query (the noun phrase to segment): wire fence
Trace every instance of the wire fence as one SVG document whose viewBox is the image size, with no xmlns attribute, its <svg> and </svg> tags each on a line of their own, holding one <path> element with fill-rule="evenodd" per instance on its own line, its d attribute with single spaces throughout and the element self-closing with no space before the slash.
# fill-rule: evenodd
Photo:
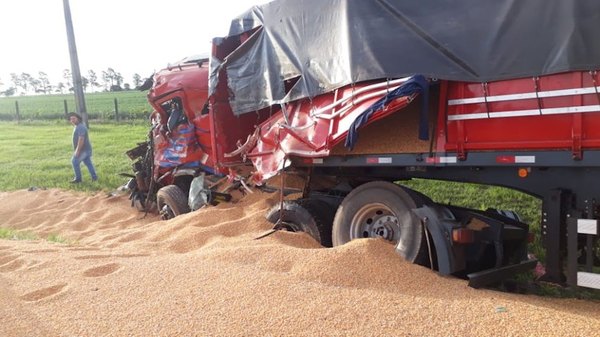
<svg viewBox="0 0 600 337">
<path fill-rule="evenodd" d="M 75 100 L 73 95 L 41 95 L 37 96 L 26 96 L 8 97 L 0 98 L 0 120 L 5 121 L 38 120 L 49 120 L 64 119 L 69 112 L 76 112 L 76 107 Z M 152 107 L 148 103 L 144 93 L 133 91 L 129 92 L 103 93 L 86 94 L 85 98 L 86 108 L 88 114 L 88 118 L 98 120 L 109 120 L 113 121 L 139 119 L 147 119 L 152 111 Z"/>
</svg>

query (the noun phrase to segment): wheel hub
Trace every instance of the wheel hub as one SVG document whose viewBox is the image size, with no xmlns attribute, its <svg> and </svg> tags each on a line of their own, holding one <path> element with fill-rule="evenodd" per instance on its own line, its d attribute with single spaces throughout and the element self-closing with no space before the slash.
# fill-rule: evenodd
<svg viewBox="0 0 600 337">
<path fill-rule="evenodd" d="M 397 225 L 398 221 L 396 217 L 391 215 L 389 216 L 382 216 L 376 220 L 372 229 L 373 236 L 382 238 L 391 241 L 394 237 L 395 230 L 394 230 Z"/>
<path fill-rule="evenodd" d="M 400 234 L 399 219 L 388 207 L 382 204 L 371 204 L 365 206 L 357 212 L 352 222 L 352 239 L 357 238 L 382 238 L 388 241 L 395 242 L 399 240 Z"/>
<path fill-rule="evenodd" d="M 160 209 L 160 213 L 159 211 L 162 220 L 167 220 L 171 219 L 175 217 L 175 215 L 171 208 L 167 205 L 166 204 Z"/>
</svg>

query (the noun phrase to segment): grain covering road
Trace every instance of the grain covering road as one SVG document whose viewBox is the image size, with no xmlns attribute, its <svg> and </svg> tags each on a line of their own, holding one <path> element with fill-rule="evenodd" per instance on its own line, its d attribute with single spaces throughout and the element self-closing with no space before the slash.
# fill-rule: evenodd
<svg viewBox="0 0 600 337">
<path fill-rule="evenodd" d="M 358 240 L 336 248 L 324 249 L 306 235 L 280 232 L 259 241 L 253 238 L 271 227 L 264 219 L 264 211 L 276 202 L 274 195 L 252 194 L 232 203 L 197 211 L 165 222 L 152 215 L 145 217 L 130 207 L 126 196 L 87 195 L 57 190 L 33 191 L 0 192 L 0 226 L 32 231 L 41 237 L 57 234 L 69 239 L 69 243 L 54 243 L 44 240 L 22 241 L 0 240 L 0 336 L 600 336 L 600 302 L 571 299 L 553 299 L 472 289 L 462 280 L 440 276 L 424 268 L 403 262 L 388 243 L 374 239 Z"/>
</svg>

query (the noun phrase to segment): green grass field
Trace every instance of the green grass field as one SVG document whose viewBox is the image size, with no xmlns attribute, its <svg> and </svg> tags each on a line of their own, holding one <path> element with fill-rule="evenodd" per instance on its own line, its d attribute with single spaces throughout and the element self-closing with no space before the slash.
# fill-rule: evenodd
<svg viewBox="0 0 600 337">
<path fill-rule="evenodd" d="M 73 127 L 65 120 L 58 122 L 23 122 L 19 124 L 8 122 L 0 122 L 0 150 L 0 190 L 7 191 L 35 187 L 74 189 L 88 191 L 111 190 L 126 182 L 125 178 L 118 176 L 120 172 L 131 173 L 131 160 L 125 155 L 125 151 L 145 140 L 148 130 L 148 125 L 142 122 L 132 123 L 90 123 L 90 136 L 93 148 L 93 161 L 99 174 L 99 182 L 91 183 L 86 167 L 82 165 L 84 183 L 73 187 L 69 182 L 73 176 L 70 160 L 72 153 L 71 137 Z"/>
<path fill-rule="evenodd" d="M 65 99 L 67 103 L 67 110 L 70 112 L 75 111 L 75 103 L 73 94 L 66 94 L 62 95 L 46 95 L 26 96 L 0 97 L 0 120 L 7 121 L 12 121 L 16 120 L 16 103 L 18 101 L 20 120 L 54 120 L 64 118 L 65 114 Z M 115 106 L 114 101 L 116 98 L 120 117 L 126 119 L 142 119 L 147 117 L 152 110 L 146 98 L 146 92 L 134 91 L 90 93 L 85 94 L 86 106 L 89 115 L 91 119 L 109 120 L 114 120 L 115 116 Z"/>
</svg>

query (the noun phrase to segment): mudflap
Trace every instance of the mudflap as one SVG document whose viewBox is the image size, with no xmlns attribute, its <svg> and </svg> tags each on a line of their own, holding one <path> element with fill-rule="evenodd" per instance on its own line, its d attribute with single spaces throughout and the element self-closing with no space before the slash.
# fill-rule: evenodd
<svg viewBox="0 0 600 337">
<path fill-rule="evenodd" d="M 469 279 L 468 286 L 475 288 L 480 288 L 487 285 L 499 282 L 516 274 L 525 272 L 534 268 L 539 260 L 531 259 L 512 265 L 489 269 L 473 273 L 466 275 Z"/>
<path fill-rule="evenodd" d="M 430 233 L 432 242 L 427 237 L 428 245 L 434 244 L 435 248 L 438 268 L 438 272 L 443 275 L 449 275 L 465 268 L 465 260 L 463 250 L 456 247 L 448 240 L 454 228 L 460 228 L 460 224 L 453 217 L 451 213 L 447 212 L 445 208 L 432 205 L 424 205 L 423 207 L 411 210 L 421 219 L 422 223 Z"/>
<path fill-rule="evenodd" d="M 464 209 L 458 210 L 455 206 L 451 212 L 447 206 L 433 204 L 412 210 L 419 218 L 429 233 L 427 240 L 431 240 L 435 248 L 435 258 L 437 262 L 437 272 L 443 275 L 455 275 L 468 272 L 467 260 L 468 256 L 467 249 L 471 246 L 477 244 L 477 240 L 470 244 L 460 244 L 452 241 L 453 230 L 463 228 L 464 219 L 474 216 L 482 217 L 480 213 Z M 501 243 L 497 242 L 494 246 L 496 250 L 495 266 L 485 268 L 466 274 L 471 287 L 478 288 L 507 279 L 515 275 L 535 268 L 538 260 L 532 259 L 514 260 L 513 264 L 502 265 L 509 260 L 503 258 L 504 251 Z M 509 224 L 505 224 L 500 227 L 497 220 L 495 226 L 491 226 L 487 233 L 479 233 L 479 240 L 495 242 L 501 238 L 522 240 L 524 230 Z M 487 218 L 486 220 L 491 224 L 495 219 Z M 458 214 L 461 218 L 456 218 L 453 214 Z"/>
</svg>

